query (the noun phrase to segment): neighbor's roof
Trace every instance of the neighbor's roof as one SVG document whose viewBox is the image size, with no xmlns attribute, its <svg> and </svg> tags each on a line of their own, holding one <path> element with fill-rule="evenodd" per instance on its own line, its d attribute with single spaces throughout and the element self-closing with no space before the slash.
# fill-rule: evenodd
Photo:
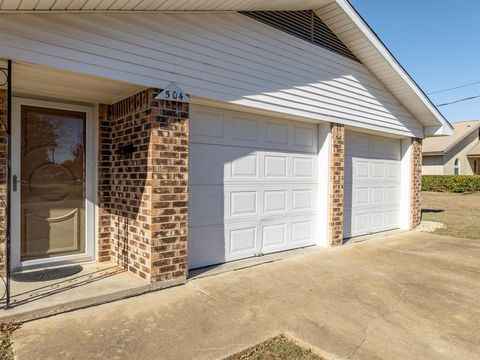
<svg viewBox="0 0 480 360">
<path fill-rule="evenodd" d="M 452 136 L 442 137 L 428 138 L 423 141 L 423 154 L 426 155 L 444 154 L 452 148 L 462 140 L 473 132 L 480 128 L 480 119 L 475 121 L 471 121 L 452 123 L 454 130 Z"/>
<path fill-rule="evenodd" d="M 442 135 L 450 135 L 453 129 L 446 119 L 440 113 L 425 94 L 401 66 L 374 32 L 347 0 L 193 0 L 112 0 L 100 1 L 34 0 L 22 0 L 20 1 L 0 1 L 0 12 L 35 12 L 96 11 L 225 11 L 281 11 L 314 10 L 318 15 L 347 46 L 371 73 L 375 76 L 424 127 L 425 136 Z"/>
<path fill-rule="evenodd" d="M 480 140 L 467 154 L 467 156 L 480 156 Z"/>
</svg>

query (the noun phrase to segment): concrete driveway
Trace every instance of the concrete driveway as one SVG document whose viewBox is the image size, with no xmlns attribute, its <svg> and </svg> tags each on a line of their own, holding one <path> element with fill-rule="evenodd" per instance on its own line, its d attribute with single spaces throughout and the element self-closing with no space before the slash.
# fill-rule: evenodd
<svg viewBox="0 0 480 360">
<path fill-rule="evenodd" d="M 312 250 L 307 254 L 251 268 L 190 281 L 187 285 L 113 303 L 27 323 L 14 335 L 14 348 L 19 359 L 219 359 L 242 350 L 283 331 L 306 343 L 330 359 L 478 359 L 480 352 L 480 242 L 412 232 L 400 234 L 336 248 Z"/>
</svg>

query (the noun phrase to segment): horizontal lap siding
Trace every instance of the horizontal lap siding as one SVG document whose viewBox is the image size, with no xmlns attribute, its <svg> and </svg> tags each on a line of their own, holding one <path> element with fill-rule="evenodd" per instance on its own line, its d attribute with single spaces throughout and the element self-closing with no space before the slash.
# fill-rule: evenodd
<svg viewBox="0 0 480 360">
<path fill-rule="evenodd" d="M 205 14 L 0 14 L 0 57 L 6 57 L 129 82 L 145 86 L 163 87 L 170 81 L 174 81 L 194 96 L 313 119 L 330 121 L 404 135 L 421 135 L 421 126 L 362 65 L 330 51 L 308 43 L 242 15 L 234 13 Z"/>
</svg>

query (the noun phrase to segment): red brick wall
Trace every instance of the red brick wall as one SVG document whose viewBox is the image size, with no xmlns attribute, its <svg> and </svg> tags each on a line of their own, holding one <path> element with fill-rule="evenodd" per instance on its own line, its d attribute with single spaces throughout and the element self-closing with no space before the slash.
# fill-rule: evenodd
<svg viewBox="0 0 480 360">
<path fill-rule="evenodd" d="M 412 229 L 419 225 L 421 221 L 421 191 L 422 169 L 422 139 L 414 138 L 413 137 L 412 141 L 411 162 L 412 160 L 411 172 L 412 170 L 411 179 L 412 183 L 411 184 L 411 227 Z"/>
<path fill-rule="evenodd" d="M 6 235 L 6 207 L 7 195 L 6 191 L 7 185 L 7 133 L 5 127 L 7 123 L 7 93 L 5 89 L 0 89 L 0 274 L 5 276 L 5 257 Z"/>
<path fill-rule="evenodd" d="M 111 233 L 110 229 L 111 223 L 110 209 L 111 171 L 112 139 L 112 133 L 111 124 L 108 118 L 108 106 L 100 103 L 98 110 L 98 122 L 99 126 L 98 141 L 98 230 L 98 258 L 99 262 L 108 261 L 111 259 L 110 253 L 111 249 L 110 239 Z"/>
<path fill-rule="evenodd" d="M 109 208 L 111 216 L 111 226 L 110 230 L 112 259 L 119 265 L 145 279 L 150 280 L 151 226 L 151 185 L 148 181 L 148 163 L 151 121 L 151 108 L 149 98 L 152 92 L 147 90 L 116 103 L 109 108 L 109 117 L 111 129 L 110 188 L 110 199 Z M 118 149 L 123 145 L 133 144 L 134 148 L 133 154 L 123 155 L 118 154 Z"/>
<path fill-rule="evenodd" d="M 151 276 L 153 281 L 163 281 L 181 278 L 186 279 L 188 268 L 187 254 L 188 234 L 188 184 L 189 132 L 188 126 L 189 108 L 188 104 L 166 101 L 155 101 L 156 106 L 153 113 L 150 149 L 150 162 L 152 178 L 152 207 L 151 211 L 152 221 L 152 230 Z"/>
<path fill-rule="evenodd" d="M 110 259 L 131 272 L 149 281 L 185 281 L 187 273 L 188 199 L 188 121 L 189 111 L 188 104 L 154 100 L 158 90 L 148 89 L 108 107 L 108 118 L 104 118 L 104 106 L 100 106 L 99 201 L 99 257 L 105 260 Z M 119 147 L 133 143 L 134 154 L 122 155 L 118 153 Z"/>
<path fill-rule="evenodd" d="M 329 240 L 331 245 L 341 245 L 343 242 L 344 202 L 344 173 L 345 151 L 345 130 L 344 125 L 333 123 L 331 125 L 330 150 L 329 198 Z"/>
</svg>

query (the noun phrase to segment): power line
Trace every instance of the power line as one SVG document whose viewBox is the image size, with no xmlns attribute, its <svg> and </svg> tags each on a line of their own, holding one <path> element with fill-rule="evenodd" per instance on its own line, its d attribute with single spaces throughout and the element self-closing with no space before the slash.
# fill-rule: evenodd
<svg viewBox="0 0 480 360">
<path fill-rule="evenodd" d="M 457 89 L 478 84 L 480 84 L 480 81 L 476 81 L 476 82 L 466 84 L 454 87 L 443 89 L 427 93 L 427 95 L 430 95 L 445 92 Z"/>
<path fill-rule="evenodd" d="M 480 98 L 480 95 L 478 95 L 474 96 L 460 99 L 454 101 L 441 104 L 435 105 L 436 107 L 445 106 L 461 102 L 469 100 L 474 100 L 472 99 Z"/>
</svg>

